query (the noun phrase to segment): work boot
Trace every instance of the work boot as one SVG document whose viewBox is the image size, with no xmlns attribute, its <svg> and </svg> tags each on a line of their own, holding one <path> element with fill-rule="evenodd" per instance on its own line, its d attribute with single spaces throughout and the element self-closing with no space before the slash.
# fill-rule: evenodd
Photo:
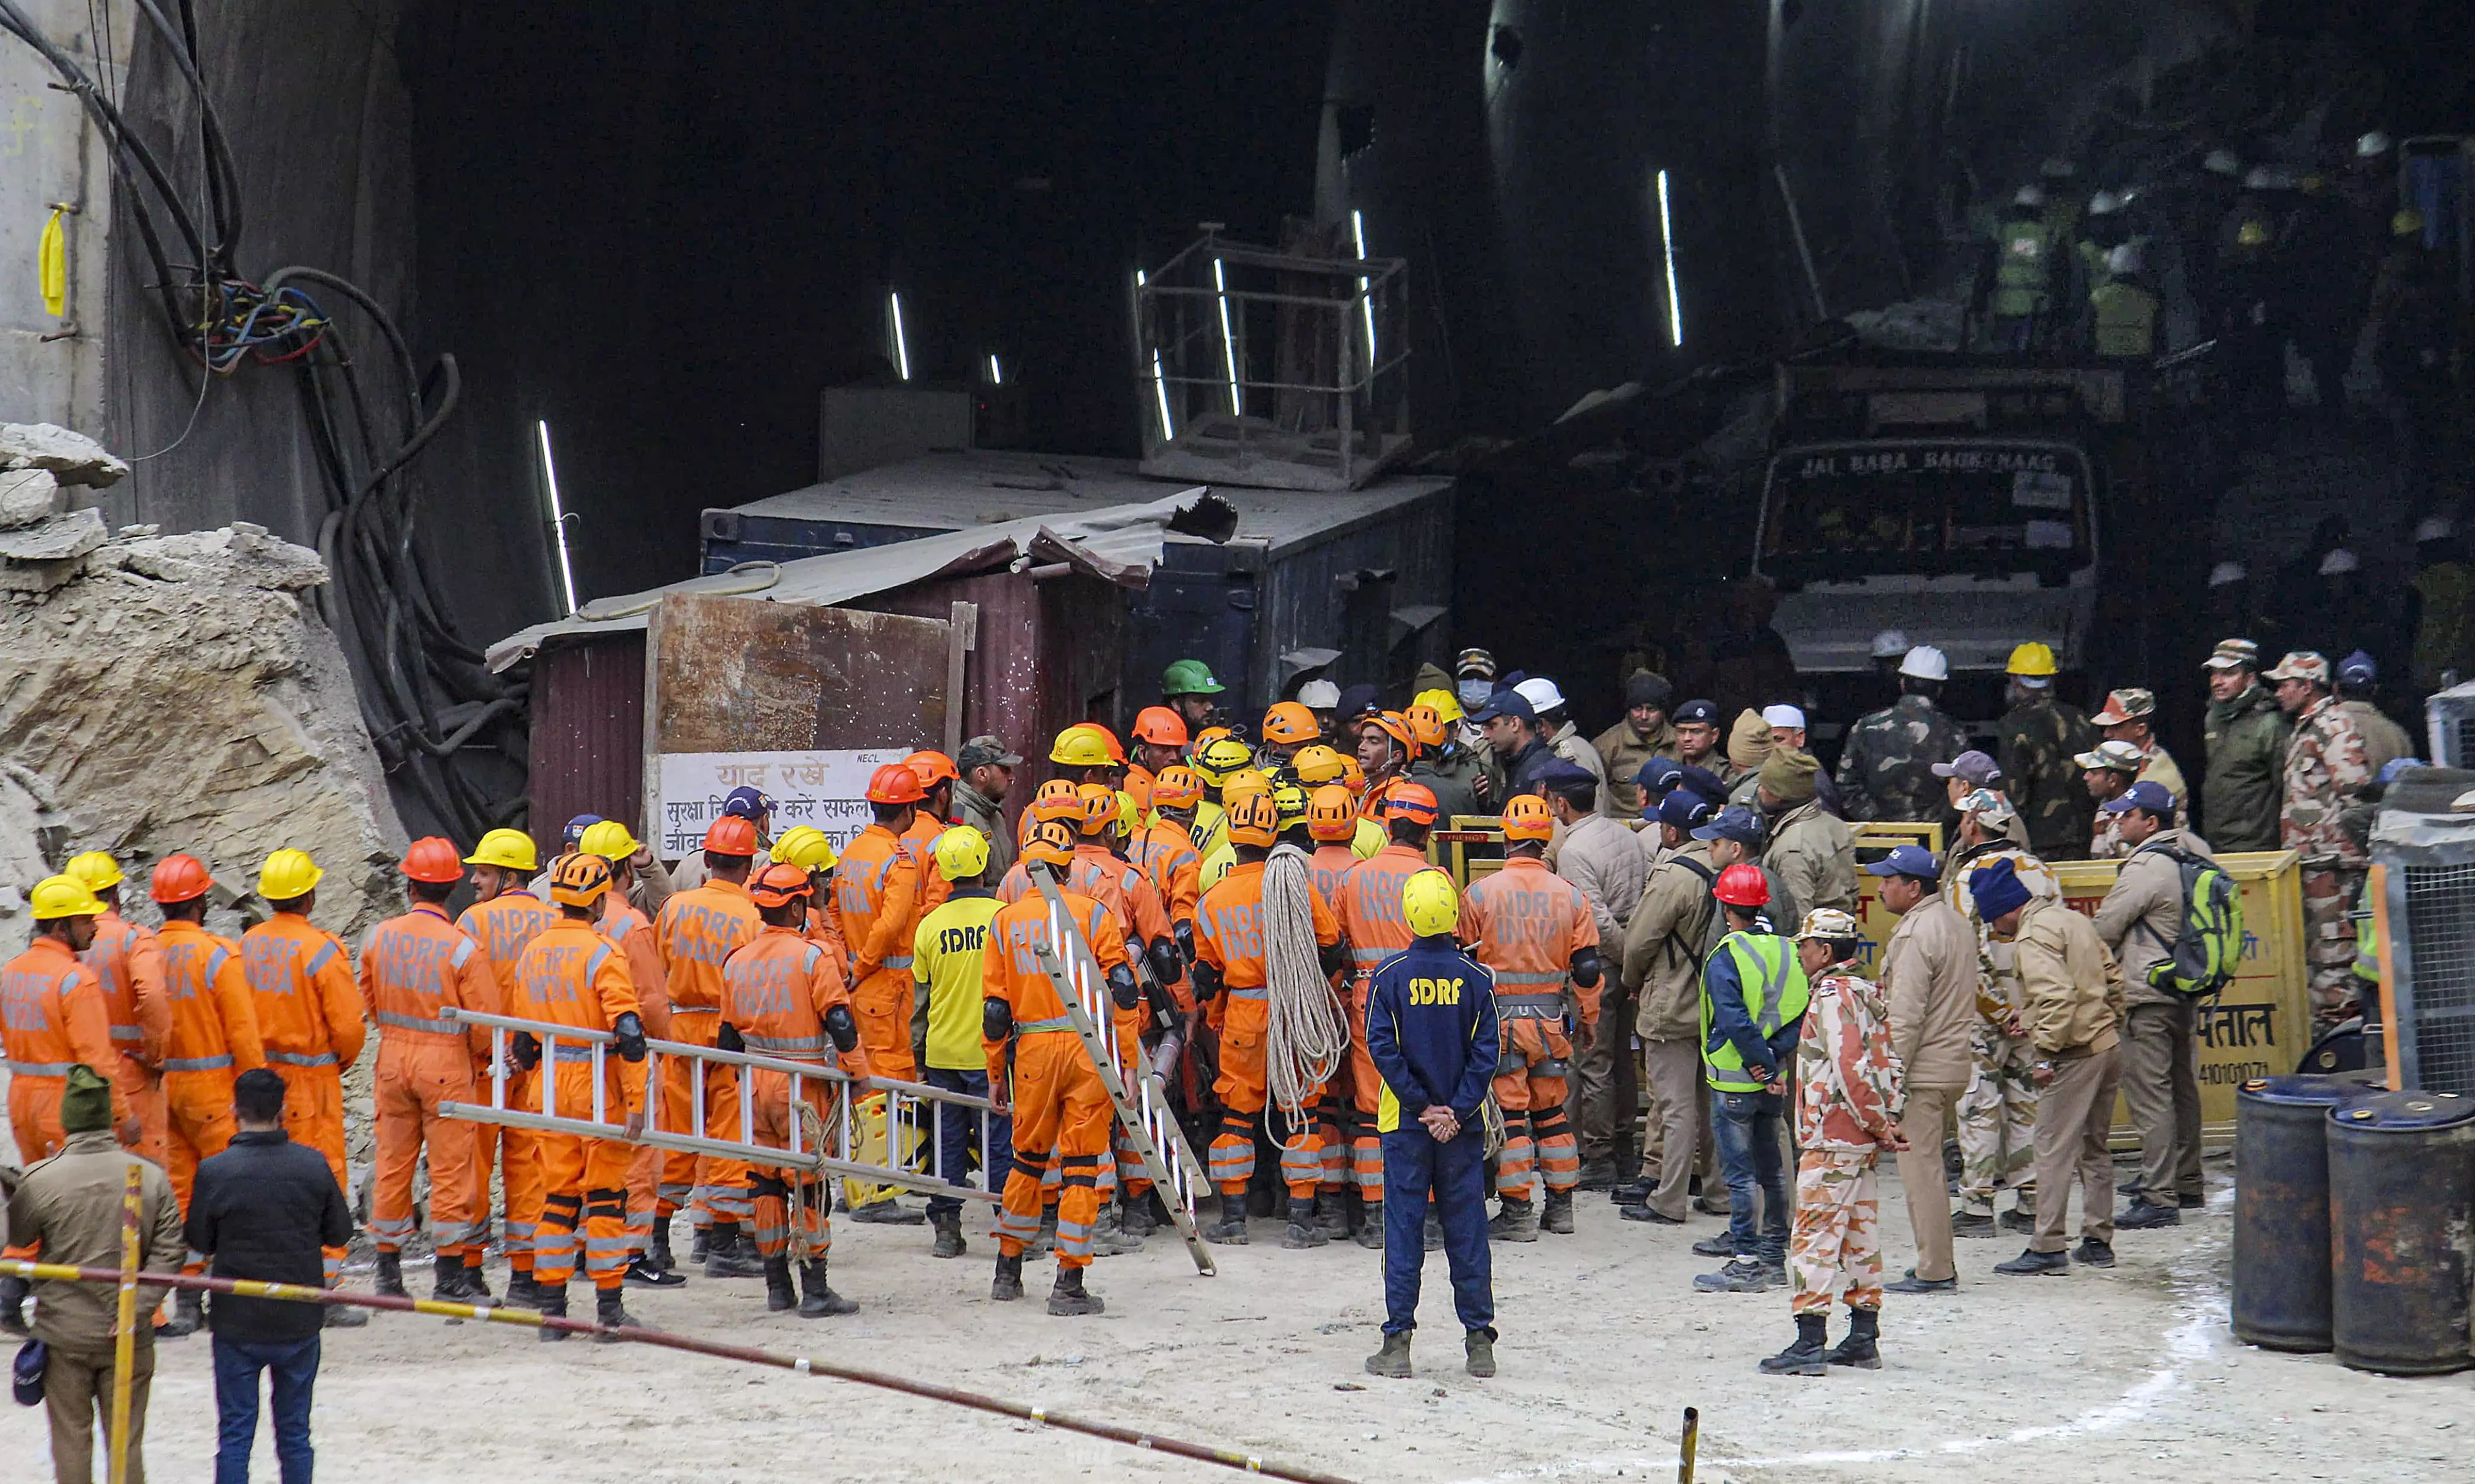
<svg viewBox="0 0 2475 1484">
<path fill-rule="evenodd" d="M 409 1294 L 403 1281 L 400 1253 L 381 1252 L 377 1254 L 377 1270 L 373 1290 L 380 1296 L 398 1298 L 410 1298 Z"/>
<path fill-rule="evenodd" d="M 624 1288 L 597 1290 L 597 1305 L 596 1322 L 603 1331 L 596 1334 L 596 1342 L 605 1344 L 625 1343 L 620 1335 L 610 1332 L 622 1328 L 651 1328 L 624 1308 Z"/>
<path fill-rule="evenodd" d="M 1115 1211 L 1104 1211 L 1095 1222 L 1091 1239 L 1091 1249 L 1094 1256 L 1110 1256 L 1126 1254 L 1142 1251 L 1142 1238 L 1126 1231 Z"/>
<path fill-rule="evenodd" d="M 1445 1244 L 1444 1232 L 1439 1218 L 1431 1206 L 1425 1216 L 1423 1233 L 1423 1250 L 1430 1253 L 1442 1250 Z"/>
<path fill-rule="evenodd" d="M 1031 1242 L 1027 1245 L 1023 1255 L 1035 1257 L 1049 1254 L 1055 1251 L 1058 1223 L 1058 1208 L 1053 1205 L 1044 1206 L 1041 1225 Z"/>
<path fill-rule="evenodd" d="M 1354 1238 L 1360 1247 L 1370 1250 L 1381 1251 L 1386 1246 L 1385 1210 L 1382 1204 L 1364 1207 Z"/>
<path fill-rule="evenodd" d="M 2072 1260 L 2081 1265 L 2098 1268 L 2109 1269 L 2116 1265 L 2116 1258 L 2111 1245 L 2092 1237 L 2084 1239 L 2071 1254 Z"/>
<path fill-rule="evenodd" d="M 1314 1199 L 1315 1223 L 1328 1239 L 1338 1239 L 1348 1235 L 1346 1208 L 1342 1193 L 1337 1189 L 1318 1192 Z"/>
<path fill-rule="evenodd" d="M 1573 1191 L 1549 1189 L 1545 1198 L 1545 1205 L 1539 1221 L 1540 1229 L 1555 1234 L 1574 1234 Z"/>
<path fill-rule="evenodd" d="M 536 1300 L 535 1306 L 546 1319 L 564 1319 L 567 1315 L 567 1296 L 564 1283 L 553 1288 L 535 1282 Z M 543 1343 L 563 1342 L 570 1338 L 569 1333 L 560 1329 L 545 1326 L 537 1330 L 537 1340 Z"/>
<path fill-rule="evenodd" d="M 463 1265 L 460 1259 L 453 1256 L 439 1255 L 434 1258 L 432 1299 L 450 1302 L 463 1302 Z"/>
<path fill-rule="evenodd" d="M 828 1257 L 820 1256 L 801 1264 L 800 1277 L 803 1293 L 797 1311 L 801 1318 L 818 1318 L 845 1315 L 856 1312 L 858 1304 L 832 1291 L 828 1277 Z"/>
<path fill-rule="evenodd" d="M 1730 1233 L 1723 1231 L 1715 1236 L 1699 1240 L 1692 1244 L 1690 1250 L 1696 1255 L 1723 1258 L 1732 1257 L 1735 1252 Z"/>
<path fill-rule="evenodd" d="M 920 1225 L 925 1219 L 921 1211 L 901 1205 L 896 1199 L 888 1198 L 855 1207 L 848 1212 L 848 1219 L 856 1223 L 905 1226 Z"/>
<path fill-rule="evenodd" d="M 1491 1238 L 1518 1243 L 1535 1242 L 1538 1238 L 1540 1224 L 1532 1202 L 1526 1198 L 1507 1196 L 1503 1198 L 1501 1211 L 1488 1222 L 1488 1233 Z"/>
<path fill-rule="evenodd" d="M 2207 1204 L 2205 1194 L 2184 1193 L 2177 1196 L 2177 1207 L 2182 1210 L 2203 1209 Z"/>
<path fill-rule="evenodd" d="M 1046 1307 L 1051 1316 L 1095 1315 L 1104 1311 L 1104 1300 L 1087 1291 L 1084 1281 L 1086 1269 L 1079 1267 L 1068 1267 L 1060 1265 Z"/>
<path fill-rule="evenodd" d="M 203 1294 L 194 1290 L 180 1290 L 175 1293 L 173 1315 L 169 1322 L 156 1327 L 154 1333 L 158 1339 L 178 1339 L 195 1333 L 204 1326 Z"/>
<path fill-rule="evenodd" d="M 2068 1273 L 2071 1265 L 2069 1256 L 2064 1252 L 2039 1253 L 2032 1249 L 2023 1252 L 2020 1257 L 1996 1265 L 1993 1271 L 2008 1276 L 2060 1276 Z"/>
<path fill-rule="evenodd" d="M 1613 1185 L 1608 1190 L 1610 1201 L 1617 1205 L 1640 1205 L 1645 1204 L 1659 1182 L 1655 1179 L 1645 1177 L 1638 1178 Z"/>
<path fill-rule="evenodd" d="M 1019 1254 L 1013 1256 L 998 1255 L 991 1294 L 992 1300 L 999 1302 L 1018 1301 L 1023 1297 L 1022 1269 L 1023 1257 Z"/>
<path fill-rule="evenodd" d="M 509 1306 L 538 1309 L 540 1302 L 540 1288 L 529 1270 L 512 1270 L 507 1283 L 506 1302 Z"/>
<path fill-rule="evenodd" d="M 327 1306 L 322 1322 L 322 1328 L 364 1327 L 370 1323 L 368 1311 L 359 1307 L 346 1304 Z"/>
<path fill-rule="evenodd" d="M 691 1251 L 688 1259 L 691 1265 L 700 1265 L 708 1259 L 710 1249 L 710 1229 L 708 1226 L 692 1226 Z"/>
<path fill-rule="evenodd" d="M 1494 1333 L 1486 1329 L 1465 1330 L 1465 1369 L 1472 1377 L 1489 1378 L 1497 1375 L 1493 1350 Z"/>
<path fill-rule="evenodd" d="M 1785 1285 L 1782 1270 L 1762 1263 L 1756 1258 L 1740 1256 L 1728 1262 L 1719 1272 L 1696 1276 L 1694 1282 L 1695 1290 L 1705 1292 L 1754 1293 Z"/>
<path fill-rule="evenodd" d="M 1879 1309 L 1850 1306 L 1850 1331 L 1842 1343 L 1830 1349 L 1826 1357 L 1828 1364 L 1878 1371 L 1882 1367 L 1877 1349 Z"/>
<path fill-rule="evenodd" d="M 1328 1246 L 1330 1239 L 1317 1221 L 1312 1198 L 1292 1198 L 1288 1201 L 1288 1223 L 1281 1244 L 1284 1249 L 1300 1250 Z"/>
<path fill-rule="evenodd" d="M 2118 1229 L 2132 1230 L 2176 1226 L 2181 1225 L 2181 1215 L 2178 1206 L 2155 1204 L 2143 1199 L 2136 1201 L 2116 1218 L 2115 1225 Z"/>
<path fill-rule="evenodd" d="M 480 1256 L 477 1253 L 466 1257 L 460 1263 L 460 1283 L 465 1302 L 485 1304 L 495 1304 L 495 1296 L 487 1285 Z"/>
<path fill-rule="evenodd" d="M 935 1233 L 931 1255 L 940 1258 L 950 1258 L 965 1255 L 968 1251 L 968 1245 L 962 1230 L 960 1210 L 941 1210 L 932 1216 L 931 1221 Z"/>
<path fill-rule="evenodd" d="M 1206 1241 L 1217 1245 L 1248 1245 L 1249 1240 L 1247 1220 L 1242 1203 L 1223 1200 L 1224 1214 L 1201 1233 Z"/>
<path fill-rule="evenodd" d="M 1370 1375 L 1393 1378 L 1407 1378 L 1412 1375 L 1410 1353 L 1410 1333 L 1405 1332 L 1385 1334 L 1382 1349 L 1364 1361 L 1364 1369 Z"/>
<path fill-rule="evenodd" d="M 1583 1160 L 1580 1166 L 1579 1179 L 1581 1188 L 1594 1191 L 1612 1187 L 1618 1180 L 1618 1165 L 1612 1156 L 1598 1156 Z"/>
<path fill-rule="evenodd" d="M 1164 1208 L 1160 1205 L 1157 1191 L 1149 1191 L 1139 1199 L 1125 1204 L 1119 1214 L 1118 1223 L 1120 1230 L 1129 1236 L 1139 1239 L 1147 1237 L 1167 1224 L 1164 1218 Z"/>
<path fill-rule="evenodd" d="M 2035 1234 L 2036 1223 L 2033 1205 L 2016 1205 L 2001 1213 L 1997 1223 L 2000 1230 L 2020 1234 Z"/>
<path fill-rule="evenodd" d="M 677 1265 L 674 1257 L 671 1239 L 671 1218 L 657 1216 L 653 1226 L 648 1250 L 639 1260 L 643 1266 L 653 1273 L 666 1275 L 674 1274 Z M 701 1253 L 695 1259 L 701 1261 Z"/>
<path fill-rule="evenodd" d="M 1706 1189 L 1694 1197 L 1691 1204 L 1693 1208 L 1704 1214 L 1725 1217 L 1732 1215 L 1732 1205 L 1725 1187 L 1721 1186 L 1715 1192 Z"/>
<path fill-rule="evenodd" d="M 1952 1233 L 1956 1237 L 1986 1238 L 1996 1235 L 1997 1229 L 1994 1217 L 1989 1214 L 1971 1213 L 1963 1211 L 1953 1215 L 1951 1219 Z"/>
<path fill-rule="evenodd" d="M 1826 1375 L 1828 1356 L 1826 1349 L 1826 1314 L 1798 1314 L 1795 1319 L 1798 1334 L 1795 1343 L 1778 1354 L 1760 1360 L 1759 1369 L 1763 1374 L 1818 1376 Z"/>
<path fill-rule="evenodd" d="M 704 1272 L 708 1278 L 762 1277 L 766 1271 L 764 1258 L 744 1253 L 739 1239 L 740 1229 L 737 1224 L 716 1221 L 707 1239 Z"/>
<path fill-rule="evenodd" d="M 799 1301 L 794 1283 L 787 1255 L 775 1255 L 763 1258 L 763 1271 L 767 1292 L 767 1306 L 770 1312 L 783 1312 L 796 1307 Z"/>
<path fill-rule="evenodd" d="M 1665 1225 L 1685 1225 L 1685 1218 L 1667 1215 L 1643 1203 L 1618 1206 L 1618 1215 L 1624 1220 Z"/>
<path fill-rule="evenodd" d="M 687 1280 L 683 1275 L 657 1266 L 648 1257 L 640 1255 L 631 1259 L 625 1275 L 625 1281 L 639 1286 L 665 1288 L 683 1286 Z"/>
<path fill-rule="evenodd" d="M 1884 1285 L 1884 1292 L 1912 1296 L 1956 1292 L 1958 1285 L 1956 1277 L 1942 1279 L 1927 1279 L 1920 1277 L 1915 1269 L 1910 1268 L 1900 1279 Z"/>
</svg>

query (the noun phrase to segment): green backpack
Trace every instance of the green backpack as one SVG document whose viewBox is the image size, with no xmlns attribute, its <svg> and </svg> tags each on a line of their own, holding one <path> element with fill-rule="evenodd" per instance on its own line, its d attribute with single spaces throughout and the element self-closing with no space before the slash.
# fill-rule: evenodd
<svg viewBox="0 0 2475 1484">
<path fill-rule="evenodd" d="M 2218 995 L 2235 976 L 2244 936 L 2239 890 L 2233 879 L 2218 864 L 2172 846 L 2160 844 L 2141 847 L 2166 856 L 2178 866 L 2182 895 L 2181 927 L 2173 943 L 2159 942 L 2170 950 L 2170 957 L 2151 966 L 2145 980 L 2152 987 L 2198 1001 Z"/>
</svg>

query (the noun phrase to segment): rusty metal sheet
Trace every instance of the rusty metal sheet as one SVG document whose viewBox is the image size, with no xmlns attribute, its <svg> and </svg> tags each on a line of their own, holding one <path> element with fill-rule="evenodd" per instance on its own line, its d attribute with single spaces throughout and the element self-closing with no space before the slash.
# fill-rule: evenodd
<svg viewBox="0 0 2475 1484">
<path fill-rule="evenodd" d="M 937 745 L 945 730 L 948 621 L 844 609 L 674 594 L 663 596 L 648 629 L 653 717 L 646 749 L 654 754 L 923 747 Z"/>
<path fill-rule="evenodd" d="M 632 822 L 641 816 L 645 641 L 641 632 L 624 632 L 547 648 L 534 660 L 532 716 L 529 741 L 528 824 L 537 840 L 555 845 L 564 821 L 584 812 Z"/>
</svg>

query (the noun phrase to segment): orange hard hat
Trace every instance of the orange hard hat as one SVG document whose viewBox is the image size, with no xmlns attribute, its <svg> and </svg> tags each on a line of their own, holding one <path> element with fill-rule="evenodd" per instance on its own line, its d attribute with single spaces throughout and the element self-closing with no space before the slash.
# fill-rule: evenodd
<svg viewBox="0 0 2475 1484">
<path fill-rule="evenodd" d="M 913 770 L 923 791 L 934 788 L 939 782 L 958 780 L 960 776 L 954 761 L 943 752 L 934 750 L 920 750 L 904 759 L 904 765 Z"/>
<path fill-rule="evenodd" d="M 1138 814 L 1147 815 L 1151 811 L 1156 786 L 1156 777 L 1143 769 L 1133 769 L 1128 776 L 1124 791 L 1131 798 Z"/>
<path fill-rule="evenodd" d="M 1416 747 L 1422 750 L 1437 749 L 1445 742 L 1447 736 L 1447 722 L 1434 707 L 1427 705 L 1413 705 L 1401 714 Z"/>
<path fill-rule="evenodd" d="M 1766 905 L 1771 900 L 1767 881 L 1760 867 L 1749 862 L 1741 862 L 1725 868 L 1719 875 L 1712 892 L 1720 902 L 1733 906 L 1749 908 Z"/>
<path fill-rule="evenodd" d="M 1069 781 L 1060 779 L 1044 783 L 1036 793 L 1027 815 L 1038 820 L 1059 820 L 1072 824 L 1080 821 L 1083 811 L 1078 786 Z"/>
<path fill-rule="evenodd" d="M 1118 815 L 1117 791 L 1104 785 L 1087 784 L 1078 787 L 1079 825 L 1082 835 L 1092 836 L 1104 833 Z"/>
<path fill-rule="evenodd" d="M 206 894 L 212 886 L 211 877 L 201 861 L 187 854 L 174 854 L 160 861 L 153 873 L 150 893 L 156 903 L 167 905 L 194 900 Z"/>
<path fill-rule="evenodd" d="M 758 849 L 757 832 L 753 821 L 736 815 L 724 815 L 714 820 L 705 834 L 702 848 L 706 851 L 724 856 L 752 857 Z M 910 776 L 907 769 L 901 769 L 906 778 Z"/>
<path fill-rule="evenodd" d="M 808 872 L 794 864 L 778 863 L 767 866 L 749 879 L 748 889 L 752 899 L 759 907 L 777 908 L 798 898 L 813 894 Z"/>
<path fill-rule="evenodd" d="M 1143 708 L 1138 715 L 1132 730 L 1137 741 L 1157 745 L 1184 747 L 1189 741 L 1187 725 L 1178 713 L 1162 705 Z"/>
<path fill-rule="evenodd" d="M 1380 729 L 1403 747 L 1408 758 L 1414 760 L 1419 750 L 1416 741 L 1408 723 L 1401 713 L 1385 711 L 1366 716 L 1360 722 L 1360 729 L 1371 726 Z"/>
<path fill-rule="evenodd" d="M 1215 740 L 1236 737 L 1233 729 L 1224 725 L 1214 725 L 1204 728 L 1195 734 L 1192 740 L 1193 748 L 1197 751 Z"/>
<path fill-rule="evenodd" d="M 459 853 L 452 841 L 440 837 L 429 837 L 412 841 L 400 864 L 400 869 L 407 878 L 430 884 L 450 884 L 459 881 L 463 873 Z"/>
<path fill-rule="evenodd" d="M 1423 785 L 1397 780 L 1385 791 L 1384 812 L 1386 819 L 1408 819 L 1415 823 L 1432 825 L 1437 822 L 1439 815 L 1439 804 L 1434 792 Z"/>
<path fill-rule="evenodd" d="M 1063 866 L 1070 864 L 1073 858 L 1074 838 L 1068 826 L 1064 821 L 1043 819 L 1036 822 L 1023 841 L 1022 856 L 1028 862 Z"/>
<path fill-rule="evenodd" d="M 1297 701 L 1284 701 L 1272 705 L 1265 713 L 1262 723 L 1262 734 L 1266 742 L 1282 744 L 1302 743 L 1315 741 L 1320 735 L 1320 726 L 1311 710 Z"/>
<path fill-rule="evenodd" d="M 579 852 L 556 858 L 550 870 L 551 897 L 556 904 L 589 909 L 602 897 L 611 885 L 612 875 L 609 862 L 600 856 Z M 752 823 L 741 820 L 749 830 L 752 836 Z"/>
<path fill-rule="evenodd" d="M 1341 757 L 1343 769 L 1342 780 L 1344 785 L 1355 791 L 1363 789 L 1366 783 L 1363 767 L 1351 753 L 1342 753 Z"/>
<path fill-rule="evenodd" d="M 1174 766 L 1163 770 L 1154 781 L 1151 799 L 1155 807 L 1168 809 L 1189 808 L 1200 802 L 1203 794 L 1203 784 L 1188 767 Z"/>
<path fill-rule="evenodd" d="M 1227 833 L 1231 843 L 1267 849 L 1276 841 L 1279 826 L 1279 812 L 1276 802 L 1268 791 L 1243 795 L 1228 804 Z"/>
<path fill-rule="evenodd" d="M 890 764 L 878 767 L 871 776 L 867 791 L 867 800 L 872 804 L 892 806 L 920 803 L 925 796 L 919 773 L 904 764 Z"/>
<path fill-rule="evenodd" d="M 1533 794 L 1519 794 L 1507 802 L 1502 817 L 1504 831 L 1507 840 L 1545 840 L 1551 838 L 1554 830 L 1554 819 L 1543 797 Z"/>
<path fill-rule="evenodd" d="M 1347 787 L 1332 783 L 1316 790 L 1310 797 L 1307 817 L 1311 836 L 1317 840 L 1347 841 L 1353 837 L 1357 823 L 1354 801 Z"/>
</svg>

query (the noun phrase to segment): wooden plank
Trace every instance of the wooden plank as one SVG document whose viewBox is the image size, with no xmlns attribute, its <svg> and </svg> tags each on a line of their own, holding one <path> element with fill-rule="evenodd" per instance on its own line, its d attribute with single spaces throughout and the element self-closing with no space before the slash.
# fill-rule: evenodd
<svg viewBox="0 0 2475 1484">
<path fill-rule="evenodd" d="M 946 736 L 951 621 L 845 609 L 673 594 L 649 616 L 648 652 L 648 754 L 886 748 L 913 749 Z"/>
<path fill-rule="evenodd" d="M 964 731 L 967 657 L 976 645 L 977 608 L 975 604 L 958 600 L 951 604 L 951 626 L 948 636 L 945 684 L 946 703 L 943 748 L 949 758 L 958 754 L 965 740 Z"/>
</svg>

